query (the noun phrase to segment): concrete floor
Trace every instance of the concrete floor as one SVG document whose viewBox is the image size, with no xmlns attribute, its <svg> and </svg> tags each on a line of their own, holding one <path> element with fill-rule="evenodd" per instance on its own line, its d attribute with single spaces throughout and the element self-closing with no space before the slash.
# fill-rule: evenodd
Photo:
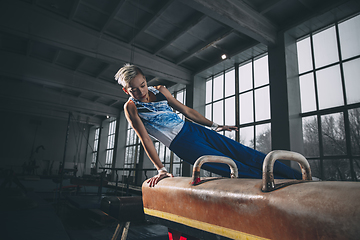
<svg viewBox="0 0 360 240">
<path fill-rule="evenodd" d="M 60 203 L 60 206 L 58 211 L 58 215 L 61 220 L 68 235 L 71 240 L 94 240 L 111 239 L 118 224 L 118 222 L 112 218 L 101 215 L 100 217 L 97 213 L 92 212 L 87 209 L 79 209 L 65 201 Z M 139 222 L 131 222 L 128 233 L 127 240 L 135 240 L 139 239 L 150 240 L 168 240 L 167 234 L 168 230 L 166 227 L 145 221 Z M 118 238 L 119 240 L 121 237 L 121 233 Z"/>
<path fill-rule="evenodd" d="M 117 226 L 118 222 L 110 217 L 98 216 L 87 209 L 80 209 L 71 204 L 65 196 L 58 198 L 54 190 L 59 186 L 50 179 L 24 180 L 20 180 L 27 190 L 26 194 L 15 184 L 1 191 L 0 206 L 0 218 L 2 223 L 0 225 L 0 239 L 13 240 L 27 239 L 46 240 L 96 240 L 111 239 Z M 151 240 L 168 240 L 167 228 L 161 225 L 153 224 L 144 220 L 140 222 L 134 222 L 130 223 L 127 240 L 134 240 L 138 239 Z M 97 192 L 97 188 L 92 188 L 88 187 L 85 193 L 90 195 Z M 69 180 L 64 180 L 63 186 L 69 185 Z M 0 178 L 0 183 L 4 181 Z M 118 238 L 120 240 L 121 234 Z"/>
</svg>

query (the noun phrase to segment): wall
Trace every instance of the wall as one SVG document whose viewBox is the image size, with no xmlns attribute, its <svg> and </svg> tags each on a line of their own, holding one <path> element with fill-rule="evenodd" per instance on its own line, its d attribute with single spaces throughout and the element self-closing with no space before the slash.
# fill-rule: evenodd
<svg viewBox="0 0 360 240">
<path fill-rule="evenodd" d="M 203 78 L 198 76 L 195 76 L 194 78 L 194 82 L 193 86 L 194 90 L 193 99 L 193 108 L 198 111 L 198 112 L 204 116 L 205 116 L 205 108 L 206 90 L 206 79 Z"/>
<path fill-rule="evenodd" d="M 124 166 L 125 154 L 126 137 L 127 131 L 127 121 L 125 117 L 124 111 L 121 111 L 120 116 L 118 119 L 118 125 L 117 123 L 118 130 L 116 156 L 115 168 L 121 168 Z M 120 173 L 119 171 L 119 175 L 122 175 L 121 171 Z"/>
<path fill-rule="evenodd" d="M 5 169 L 12 168 L 16 173 L 21 174 L 23 173 L 22 165 L 29 162 L 32 152 L 38 167 L 35 173 L 39 175 L 44 173 L 52 163 L 52 174 L 57 174 L 60 164 L 63 160 L 66 134 L 67 128 L 67 121 L 17 114 L 2 112 L 2 116 L 0 119 L 0 123 L 2 127 L 1 142 L 0 168 Z M 70 125 L 65 160 L 65 168 L 74 168 L 74 163 L 78 163 L 78 175 L 82 174 L 83 170 L 83 164 L 85 160 L 85 154 L 87 142 L 87 134 L 88 128 L 86 125 L 77 123 L 72 121 Z M 35 152 L 38 147 L 38 153 Z"/>
<path fill-rule="evenodd" d="M 291 38 L 288 34 L 282 32 L 278 33 L 277 44 L 268 47 L 269 70 L 271 109 L 272 150 L 288 150 L 303 153 L 302 133 L 300 113 L 300 97 L 299 84 L 297 76 L 297 60 L 295 39 Z M 299 167 L 297 163 L 293 161 L 284 161 L 284 163 L 294 168 L 299 170 Z"/>
</svg>

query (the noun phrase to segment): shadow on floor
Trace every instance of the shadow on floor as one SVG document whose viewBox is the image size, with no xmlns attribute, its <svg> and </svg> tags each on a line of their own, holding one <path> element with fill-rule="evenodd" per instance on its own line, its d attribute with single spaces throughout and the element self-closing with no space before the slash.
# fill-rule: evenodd
<svg viewBox="0 0 360 240">
<path fill-rule="evenodd" d="M 0 230 L 0 239 L 13 240 L 20 240 L 24 239 L 31 240 L 95 240 L 112 239 L 114 233 L 118 223 L 116 220 L 105 214 L 101 214 L 101 210 L 80 209 L 70 204 L 66 198 L 55 199 L 53 194 L 41 194 L 28 189 L 26 193 L 18 188 L 8 188 L 1 191 L 0 206 L 0 215 L 1 219 Z M 168 231 L 166 227 L 150 223 L 144 220 L 140 222 L 131 222 L 129 230 L 127 240 L 135 240 L 139 239 L 148 240 L 168 240 Z M 50 198 L 43 198 L 48 195 Z M 122 239 L 120 235 L 117 239 Z"/>
<path fill-rule="evenodd" d="M 71 240 L 96 240 L 111 239 L 114 233 L 118 223 L 115 219 L 103 215 L 99 215 L 86 209 L 79 209 L 74 207 L 65 200 L 63 200 L 55 207 L 58 211 L 58 215 L 61 220 L 68 235 Z M 139 239 L 150 240 L 168 240 L 168 229 L 162 225 L 158 225 L 145 221 L 135 222 L 130 223 L 127 240 L 135 240 Z M 121 240 L 121 235 L 117 238 Z"/>
</svg>

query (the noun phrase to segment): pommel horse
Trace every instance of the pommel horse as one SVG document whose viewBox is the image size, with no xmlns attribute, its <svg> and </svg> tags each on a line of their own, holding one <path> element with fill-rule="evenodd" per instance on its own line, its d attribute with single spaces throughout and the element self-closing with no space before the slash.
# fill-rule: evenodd
<svg viewBox="0 0 360 240">
<path fill-rule="evenodd" d="M 263 179 L 244 179 L 236 178 L 237 171 L 232 160 L 224 157 L 204 156 L 197 160 L 193 168 L 193 177 L 176 177 L 163 179 L 154 187 L 149 187 L 145 180 L 142 186 L 142 195 L 145 218 L 151 221 L 169 227 L 169 239 L 180 240 L 204 239 L 208 240 L 231 239 L 275 239 L 279 240 L 316 239 L 359 239 L 360 233 L 360 182 L 312 181 L 310 166 L 307 160 L 300 154 L 293 152 L 278 150 L 267 154 L 263 164 Z M 280 159 L 297 161 L 301 167 L 303 180 L 273 179 L 273 166 L 275 161 Z M 208 178 L 200 179 L 200 170 L 202 163 L 218 161 L 229 165 L 232 173 L 231 178 Z"/>
</svg>

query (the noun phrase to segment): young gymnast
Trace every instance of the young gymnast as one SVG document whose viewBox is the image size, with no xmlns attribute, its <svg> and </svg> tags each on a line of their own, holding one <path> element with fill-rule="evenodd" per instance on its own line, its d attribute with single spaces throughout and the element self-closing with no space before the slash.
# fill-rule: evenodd
<svg viewBox="0 0 360 240">
<path fill-rule="evenodd" d="M 244 178 L 262 178 L 262 164 L 265 157 L 265 154 L 243 145 L 216 132 L 226 130 L 226 131 L 239 130 L 234 126 L 221 126 L 209 120 L 193 109 L 188 107 L 176 100 L 164 86 L 160 86 L 148 87 L 145 76 L 138 66 L 127 64 L 116 73 L 115 78 L 123 87 L 123 91 L 130 96 L 128 101 L 124 104 L 124 110 L 126 118 L 140 139 L 145 150 L 150 159 L 158 170 L 158 174 L 147 181 L 152 188 L 163 178 L 172 176 L 163 165 L 157 153 L 150 135 L 164 144 L 179 157 L 192 165 L 200 156 L 209 155 L 223 156 L 233 159 L 238 168 L 238 176 Z M 274 174 L 275 178 L 281 178 L 302 179 L 301 173 L 276 160 L 274 167 Z M 223 176 L 229 176 L 229 169 L 227 165 L 219 163 L 205 163 L 202 168 Z M 178 111 L 191 121 L 184 121 L 172 110 L 174 109 Z"/>
</svg>

